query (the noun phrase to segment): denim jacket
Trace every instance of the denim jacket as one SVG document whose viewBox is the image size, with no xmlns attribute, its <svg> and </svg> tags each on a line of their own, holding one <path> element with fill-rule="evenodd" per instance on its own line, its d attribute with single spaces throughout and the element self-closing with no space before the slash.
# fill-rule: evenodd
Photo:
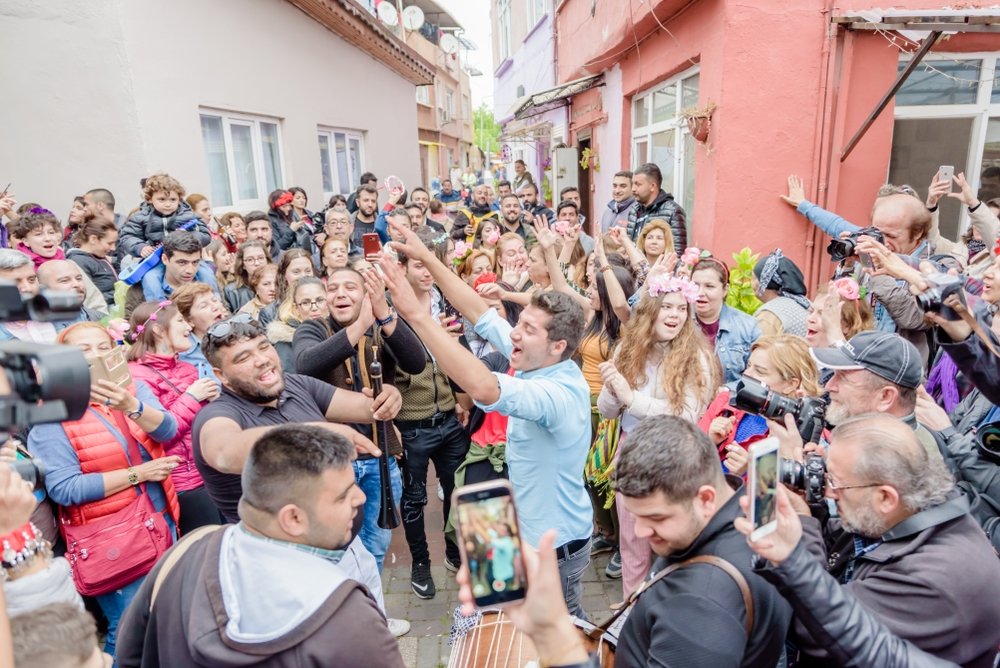
<svg viewBox="0 0 1000 668">
<path fill-rule="evenodd" d="M 715 345 L 715 351 L 721 362 L 723 373 L 723 382 L 728 383 L 737 380 L 741 375 L 746 367 L 750 353 L 751 346 L 761 335 L 757 320 L 751 316 L 727 305 L 723 305 L 719 322 L 719 330 Z"/>
</svg>

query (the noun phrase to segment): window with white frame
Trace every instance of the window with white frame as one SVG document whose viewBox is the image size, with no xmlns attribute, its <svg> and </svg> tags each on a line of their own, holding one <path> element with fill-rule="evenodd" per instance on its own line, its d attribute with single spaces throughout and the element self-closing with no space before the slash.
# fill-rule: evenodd
<svg viewBox="0 0 1000 668">
<path fill-rule="evenodd" d="M 663 175 L 662 189 L 672 194 L 685 210 L 689 221 L 693 218 L 695 175 L 695 141 L 688 130 L 680 111 L 697 105 L 699 92 L 699 74 L 697 69 L 691 69 L 635 97 L 632 104 L 632 158 L 633 168 L 648 162 L 656 163 Z"/>
<path fill-rule="evenodd" d="M 498 36 L 499 58 L 501 62 L 507 59 L 511 53 L 511 0 L 497 0 Z"/>
<path fill-rule="evenodd" d="M 417 103 L 427 106 L 430 106 L 430 85 L 416 86 L 416 99 Z"/>
<path fill-rule="evenodd" d="M 323 188 L 325 195 L 339 194 L 346 195 L 354 191 L 364 170 L 364 136 L 362 132 L 351 130 L 319 128 L 318 132 Z"/>
<path fill-rule="evenodd" d="M 953 165 L 955 173 L 963 172 L 980 200 L 987 201 L 1000 195 L 1000 64 L 1000 53 L 929 54 L 911 75 L 895 97 L 895 117 L 888 182 L 912 185 L 923 198 L 940 165 Z M 968 215 L 958 200 L 945 197 L 940 202 L 939 224 L 942 236 L 955 240 L 966 226 Z M 900 70 L 906 66 L 908 56 L 902 56 L 899 65 Z"/>
<path fill-rule="evenodd" d="M 548 0 L 526 0 L 528 20 L 527 21 L 528 30 L 531 30 L 545 15 L 547 11 Z"/>
<path fill-rule="evenodd" d="M 444 107 L 448 119 L 454 118 L 454 93 L 451 89 L 446 89 Z"/>
<path fill-rule="evenodd" d="M 462 95 L 462 120 L 467 121 L 471 121 L 472 117 L 470 111 L 470 100 L 468 95 Z"/>
<path fill-rule="evenodd" d="M 249 208 L 263 206 L 270 192 L 283 186 L 283 169 L 279 120 L 276 119 L 202 109 L 200 116 L 203 143 L 209 170 L 211 193 L 210 200 L 214 208 Z"/>
</svg>

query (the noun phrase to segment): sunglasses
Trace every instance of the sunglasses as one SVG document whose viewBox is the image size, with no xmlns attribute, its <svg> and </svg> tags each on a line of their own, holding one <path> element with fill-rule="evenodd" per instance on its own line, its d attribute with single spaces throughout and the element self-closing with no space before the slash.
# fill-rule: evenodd
<svg viewBox="0 0 1000 668">
<path fill-rule="evenodd" d="M 231 334 L 235 325 L 247 325 L 254 323 L 260 328 L 259 323 L 257 323 L 251 315 L 247 313 L 241 313 L 214 324 L 206 330 L 207 336 L 217 339 L 223 339 Z"/>
</svg>

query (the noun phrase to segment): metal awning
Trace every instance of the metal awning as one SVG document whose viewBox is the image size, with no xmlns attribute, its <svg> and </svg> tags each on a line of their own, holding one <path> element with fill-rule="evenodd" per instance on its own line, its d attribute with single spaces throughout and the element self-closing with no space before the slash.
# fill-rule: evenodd
<svg viewBox="0 0 1000 668">
<path fill-rule="evenodd" d="M 525 96 L 517 101 L 512 111 L 515 119 L 520 119 L 561 106 L 565 105 L 568 98 L 599 85 L 603 85 L 603 74 L 597 74 L 571 81 L 541 92 Z"/>
<path fill-rule="evenodd" d="M 1000 32 L 1000 7 L 989 8 L 935 9 L 915 10 L 901 9 L 889 10 L 875 9 L 856 11 L 845 11 L 843 15 L 833 16 L 832 22 L 854 30 L 888 30 L 904 32 L 912 31 L 971 32 Z"/>
</svg>

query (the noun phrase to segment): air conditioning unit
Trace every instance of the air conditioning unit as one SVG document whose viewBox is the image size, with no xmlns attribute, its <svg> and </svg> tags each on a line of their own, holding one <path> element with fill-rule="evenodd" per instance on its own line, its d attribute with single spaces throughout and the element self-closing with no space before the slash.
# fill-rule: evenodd
<svg viewBox="0 0 1000 668">
<path fill-rule="evenodd" d="M 440 123 L 443 124 L 451 121 L 452 120 L 450 112 L 446 109 L 441 108 L 439 111 L 439 115 Z"/>
</svg>

